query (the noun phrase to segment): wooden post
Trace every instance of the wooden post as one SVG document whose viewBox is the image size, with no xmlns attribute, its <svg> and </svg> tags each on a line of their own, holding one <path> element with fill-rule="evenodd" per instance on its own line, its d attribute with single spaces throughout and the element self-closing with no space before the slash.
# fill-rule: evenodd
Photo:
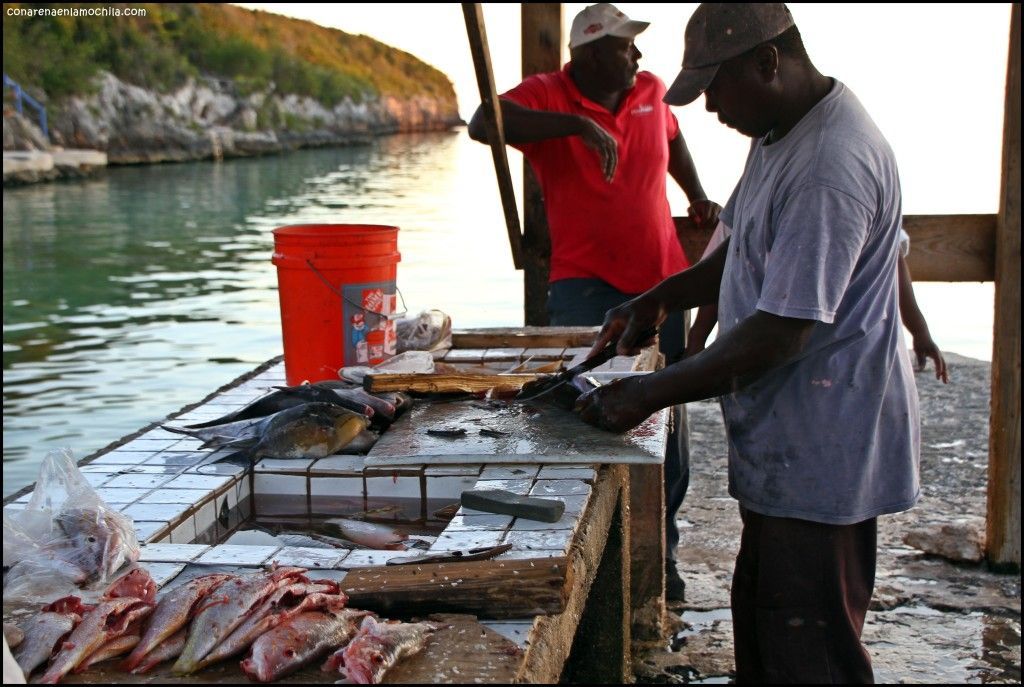
<svg viewBox="0 0 1024 687">
<path fill-rule="evenodd" d="M 1020 293 L 1021 279 L 1020 263 L 1021 213 L 1021 88 L 1020 55 L 1021 5 L 1013 3 L 1011 17 L 1002 157 L 1002 184 L 996 232 L 996 265 L 994 335 L 993 349 L 986 550 L 989 563 L 996 568 L 1019 567 L 1021 562 L 1020 495 L 1021 446 L 1020 441 L 1021 419 L 1020 375 L 1021 353 Z"/>
<path fill-rule="evenodd" d="M 524 201 L 523 237 L 524 265 L 524 323 L 528 326 L 543 326 L 548 324 L 547 301 L 550 258 L 550 242 L 545 210 L 540 188 L 528 163 L 524 163 L 523 189 Z M 521 3 L 522 78 L 538 73 L 557 71 L 561 66 L 562 27 L 563 11 L 561 3 Z"/>
<path fill-rule="evenodd" d="M 495 87 L 484 23 L 482 7 L 479 3 L 462 3 L 468 37 L 483 107 L 485 126 L 492 152 L 514 265 L 516 269 L 523 269 L 522 236 L 505 146 L 505 141 L 501 111 Z"/>
</svg>

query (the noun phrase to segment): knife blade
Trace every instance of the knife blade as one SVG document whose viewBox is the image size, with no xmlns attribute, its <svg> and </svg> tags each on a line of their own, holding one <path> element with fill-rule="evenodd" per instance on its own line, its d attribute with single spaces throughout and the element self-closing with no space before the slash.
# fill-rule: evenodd
<svg viewBox="0 0 1024 687">
<path fill-rule="evenodd" d="M 525 384 L 514 399 L 520 401 L 527 401 L 535 399 L 570 381 L 578 375 L 588 372 L 612 359 L 616 354 L 616 348 L 618 341 L 616 340 L 606 345 L 602 350 L 592 357 L 575 366 L 546 379 Z M 656 327 L 652 327 L 640 334 L 637 338 L 637 342 L 642 342 L 656 335 L 658 331 Z"/>
</svg>

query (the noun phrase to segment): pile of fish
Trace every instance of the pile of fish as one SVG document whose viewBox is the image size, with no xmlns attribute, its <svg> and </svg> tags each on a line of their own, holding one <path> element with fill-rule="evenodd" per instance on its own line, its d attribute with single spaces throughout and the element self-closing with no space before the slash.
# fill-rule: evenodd
<svg viewBox="0 0 1024 687">
<path fill-rule="evenodd" d="M 164 662 L 176 659 L 170 672 L 184 676 L 250 650 L 239 666 L 250 679 L 261 682 L 274 681 L 327 656 L 322 671 L 339 673 L 348 683 L 379 683 L 385 672 L 400 660 L 419 652 L 440 624 L 379 621 L 371 612 L 347 608 L 347 597 L 335 581 L 309 579 L 304 568 L 280 567 L 273 570 L 240 575 L 210 574 L 192 579 L 166 592 L 156 604 L 156 586 L 144 568 L 137 568 L 111 585 L 96 605 L 85 605 L 74 595 L 52 602 L 18 628 L 24 636 L 13 655 L 26 675 L 49 662 L 38 682 L 55 684 L 70 672 L 80 673 L 95 664 L 129 654 L 120 668 L 139 675 Z"/>
<path fill-rule="evenodd" d="M 320 458 L 340 452 L 365 453 L 375 443 L 380 433 L 411 405 L 410 397 L 400 393 L 371 394 L 347 382 L 331 380 L 280 388 L 257 399 L 243 408 L 216 419 L 183 427 L 164 426 L 167 430 L 188 435 L 203 441 L 201 448 L 232 449 L 230 453 L 212 462 L 224 461 L 249 465 L 264 457 L 285 458 Z"/>
</svg>

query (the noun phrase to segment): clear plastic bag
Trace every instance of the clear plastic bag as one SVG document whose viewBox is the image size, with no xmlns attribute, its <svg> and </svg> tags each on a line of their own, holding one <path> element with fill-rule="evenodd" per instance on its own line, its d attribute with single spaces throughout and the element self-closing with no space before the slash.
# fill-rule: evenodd
<svg viewBox="0 0 1024 687">
<path fill-rule="evenodd" d="M 15 599 L 22 602 L 47 601 L 85 586 L 105 585 L 124 563 L 138 561 L 140 551 L 131 518 L 107 506 L 78 470 L 70 450 L 50 452 L 43 461 L 33 494 L 25 509 L 3 516 L 3 550 L 4 566 L 10 569 L 4 580 L 4 600 Z"/>
<path fill-rule="evenodd" d="M 422 311 L 417 317 L 399 319 L 396 324 L 397 348 L 398 353 L 411 350 L 429 351 L 451 347 L 451 318 L 442 311 L 435 309 Z"/>
</svg>

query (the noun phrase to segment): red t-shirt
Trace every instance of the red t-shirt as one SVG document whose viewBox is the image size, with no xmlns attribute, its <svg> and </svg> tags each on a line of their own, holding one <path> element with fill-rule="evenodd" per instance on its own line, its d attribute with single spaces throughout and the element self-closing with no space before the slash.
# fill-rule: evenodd
<svg viewBox="0 0 1024 687">
<path fill-rule="evenodd" d="M 638 72 L 634 87 L 628 91 L 615 114 L 583 96 L 571 79 L 568 65 L 561 71 L 530 76 L 502 97 L 530 109 L 579 114 L 591 118 L 618 141 L 618 163 L 612 183 L 605 181 L 597 153 L 586 147 L 578 135 L 516 145 L 531 165 L 543 192 L 551 240 L 550 281 L 577 277 L 602 279 L 624 293 L 636 295 L 656 285 L 659 281 L 689 266 L 677 239 L 666 194 L 668 144 L 679 132 L 678 122 L 662 99 L 666 89 L 663 83 L 650 72 Z"/>
</svg>

